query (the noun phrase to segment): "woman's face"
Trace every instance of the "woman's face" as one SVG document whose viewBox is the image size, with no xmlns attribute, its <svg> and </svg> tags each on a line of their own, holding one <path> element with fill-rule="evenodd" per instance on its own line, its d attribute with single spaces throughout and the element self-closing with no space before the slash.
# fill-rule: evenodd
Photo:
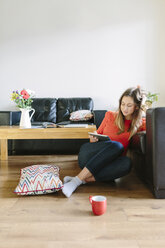
<svg viewBox="0 0 165 248">
<path fill-rule="evenodd" d="M 128 96 L 124 96 L 122 99 L 120 109 L 121 107 L 121 112 L 122 112 L 125 118 L 126 119 L 128 120 L 132 118 L 132 114 L 134 113 L 135 107 L 135 103 L 132 97 Z"/>
</svg>

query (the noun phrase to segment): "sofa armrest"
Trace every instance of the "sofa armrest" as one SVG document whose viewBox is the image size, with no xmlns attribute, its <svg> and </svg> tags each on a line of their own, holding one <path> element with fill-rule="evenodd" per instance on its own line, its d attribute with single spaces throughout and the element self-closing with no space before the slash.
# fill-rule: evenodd
<svg viewBox="0 0 165 248">
<path fill-rule="evenodd" d="M 19 111 L 0 111 L 0 125 L 17 125 L 19 123 L 20 119 L 21 112 Z"/>
<path fill-rule="evenodd" d="M 93 110 L 94 118 L 94 123 L 96 126 L 97 129 L 100 125 L 105 116 L 105 113 L 108 111 L 106 110 Z"/>
<path fill-rule="evenodd" d="M 146 131 L 147 135 L 146 136 L 146 163 L 148 175 L 148 178 L 150 182 L 151 185 L 152 183 L 154 193 L 157 198 L 161 198 L 165 197 L 165 107 L 158 107 L 160 108 L 156 108 L 148 109 L 146 115 Z"/>
</svg>

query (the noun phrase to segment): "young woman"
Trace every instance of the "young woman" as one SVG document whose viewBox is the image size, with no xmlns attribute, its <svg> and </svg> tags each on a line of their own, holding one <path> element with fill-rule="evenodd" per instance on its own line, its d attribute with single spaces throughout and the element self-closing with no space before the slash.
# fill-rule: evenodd
<svg viewBox="0 0 165 248">
<path fill-rule="evenodd" d="M 82 169 L 80 173 L 76 177 L 72 177 L 66 176 L 64 179 L 64 186 L 62 191 L 66 197 L 70 197 L 79 185 L 84 184 L 88 182 L 101 181 L 110 181 L 124 176 L 130 172 L 131 167 L 131 163 L 130 158 L 125 156 L 131 138 L 136 132 L 140 131 L 145 130 L 145 118 L 142 119 L 142 105 L 143 95 L 140 88 L 128 88 L 122 95 L 119 100 L 119 108 L 117 112 L 113 112 L 109 111 L 105 114 L 105 117 L 97 131 L 98 135 L 99 134 L 109 135 L 109 140 L 105 141 L 98 141 L 98 139 L 93 136 L 90 136 L 90 143 L 83 144 L 80 150 L 78 157 L 79 165 Z"/>
</svg>

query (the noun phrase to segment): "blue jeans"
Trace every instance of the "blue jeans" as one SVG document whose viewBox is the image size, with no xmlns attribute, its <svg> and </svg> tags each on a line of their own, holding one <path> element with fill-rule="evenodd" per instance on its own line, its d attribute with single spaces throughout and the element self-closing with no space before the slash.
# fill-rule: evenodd
<svg viewBox="0 0 165 248">
<path fill-rule="evenodd" d="M 83 169 L 85 167 L 91 172 L 94 177 L 96 181 L 111 181 L 120 177 L 124 176 L 130 172 L 131 168 L 131 159 L 125 156 L 121 156 L 124 150 L 124 148 L 122 144 L 118 142 L 109 140 L 107 141 L 102 141 L 91 143 L 86 143 L 81 146 L 80 151 L 78 157 L 79 166 Z"/>
</svg>

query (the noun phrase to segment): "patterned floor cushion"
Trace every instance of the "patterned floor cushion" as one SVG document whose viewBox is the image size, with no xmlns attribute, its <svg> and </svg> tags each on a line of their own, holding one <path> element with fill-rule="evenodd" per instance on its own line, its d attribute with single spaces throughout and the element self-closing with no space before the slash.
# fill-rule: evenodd
<svg viewBox="0 0 165 248">
<path fill-rule="evenodd" d="M 19 195 L 35 195 L 42 194 L 53 193 L 59 190 L 64 186 L 59 178 L 59 167 L 54 165 L 32 165 L 21 169 L 21 173 L 20 180 L 14 192 L 15 193 Z"/>
</svg>

